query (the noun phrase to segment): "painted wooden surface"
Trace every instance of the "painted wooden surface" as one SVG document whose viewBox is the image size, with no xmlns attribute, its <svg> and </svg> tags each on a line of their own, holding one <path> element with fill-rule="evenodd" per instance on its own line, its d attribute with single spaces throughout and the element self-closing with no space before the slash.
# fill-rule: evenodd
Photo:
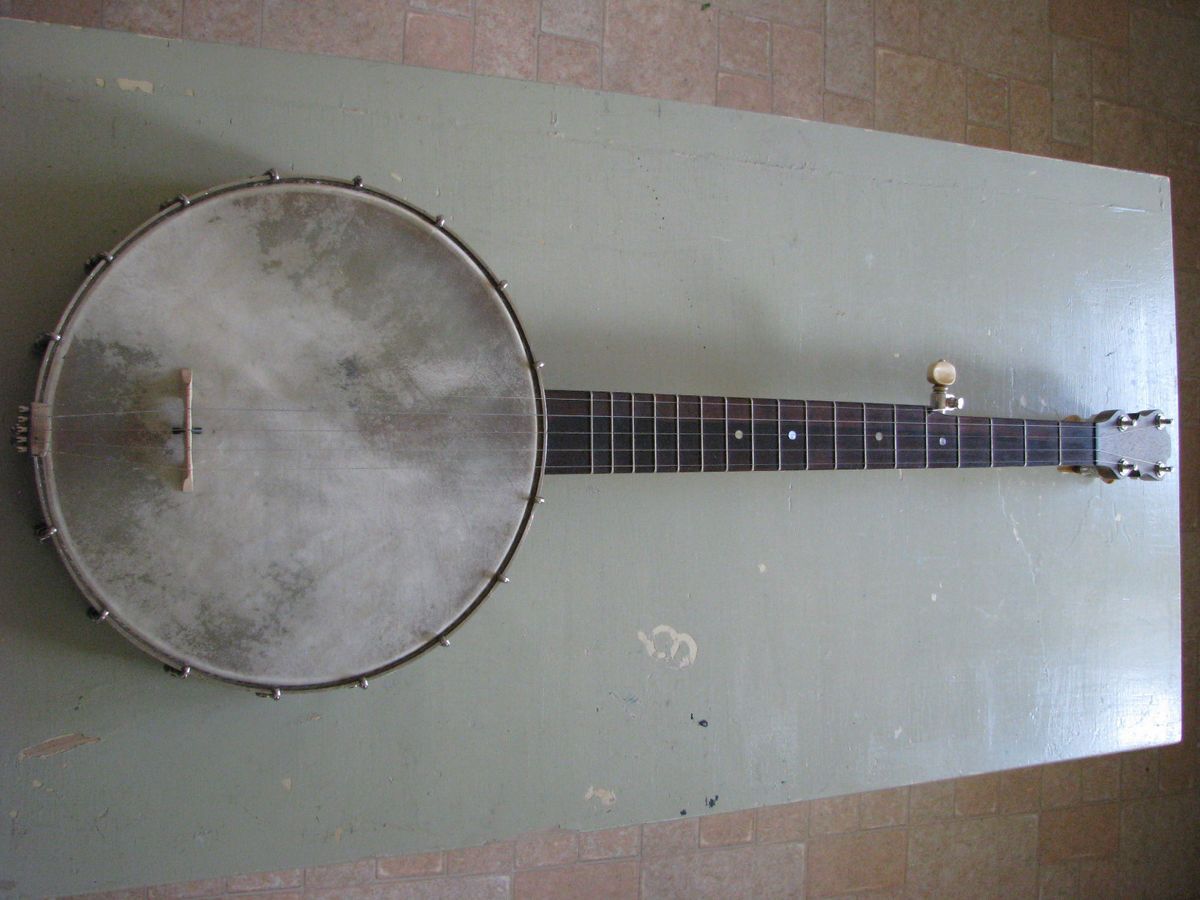
<svg viewBox="0 0 1200 900">
<path fill-rule="evenodd" d="M 7 580 L 2 596 L 0 783 L 9 820 L 0 869 L 24 893 L 179 879 L 450 846 L 557 824 L 586 829 L 861 790 L 1177 741 L 1180 723 L 1177 495 L 1174 483 L 1106 485 L 1049 471 L 803 473 L 553 479 L 505 591 L 486 602 L 452 646 L 361 690 L 269 702 L 215 683 L 173 680 L 104 627 L 91 625 L 55 556 L 30 538 L 35 506 L 26 461 L 5 455 L 0 470 L 11 498 L 0 522 Z M 552 387 L 923 402 L 925 365 L 943 355 L 954 360 L 973 413 L 1051 418 L 1121 406 L 1175 408 L 1169 188 L 1161 178 L 750 114 L 405 68 L 0 22 L 5 268 L 4 408 L 26 401 L 34 369 L 23 339 L 52 324 L 76 284 L 82 260 L 114 243 L 168 197 L 267 169 L 357 175 L 446 217 L 504 279 Z"/>
</svg>

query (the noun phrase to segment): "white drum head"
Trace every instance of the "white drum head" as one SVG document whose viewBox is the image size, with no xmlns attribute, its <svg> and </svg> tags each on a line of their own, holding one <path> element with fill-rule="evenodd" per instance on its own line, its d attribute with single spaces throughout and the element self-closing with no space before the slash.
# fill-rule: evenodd
<svg viewBox="0 0 1200 900">
<path fill-rule="evenodd" d="M 464 245 L 416 209 L 374 191 L 326 180 L 283 178 L 219 188 L 170 209 L 134 233 L 94 272 L 70 304 L 43 366 L 37 395 L 52 415 L 48 453 L 38 461 L 38 483 L 57 546 L 89 601 L 137 643 L 176 669 L 186 667 L 241 684 L 288 690 L 353 682 L 409 659 L 460 623 L 496 582 L 526 527 L 541 468 L 542 394 L 524 335 L 494 278 Z M 184 369 L 192 372 L 194 492 L 182 491 Z"/>
</svg>

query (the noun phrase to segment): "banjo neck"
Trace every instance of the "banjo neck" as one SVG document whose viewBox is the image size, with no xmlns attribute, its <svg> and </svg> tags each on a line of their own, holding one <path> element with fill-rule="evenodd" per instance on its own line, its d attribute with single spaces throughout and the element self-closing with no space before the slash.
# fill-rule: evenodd
<svg viewBox="0 0 1200 900">
<path fill-rule="evenodd" d="M 1097 469 L 1104 476 L 1160 479 L 1171 468 L 1158 461 L 1169 458 L 1169 447 L 1162 453 L 1163 428 L 1171 422 L 1155 409 L 1133 414 L 1118 412 L 1102 414 L 1092 421 L 1077 421 L 969 416 L 918 405 L 616 392 L 551 390 L 546 392 L 547 444 L 545 472 L 559 474 L 578 474 L 1022 467 L 1045 466 Z"/>
</svg>

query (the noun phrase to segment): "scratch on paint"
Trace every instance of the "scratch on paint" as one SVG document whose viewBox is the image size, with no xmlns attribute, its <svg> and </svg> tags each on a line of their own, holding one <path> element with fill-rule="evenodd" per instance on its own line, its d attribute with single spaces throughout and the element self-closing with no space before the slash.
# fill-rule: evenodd
<svg viewBox="0 0 1200 900">
<path fill-rule="evenodd" d="M 32 758 L 44 758 L 68 751 L 84 745 L 100 742 L 100 738 L 88 736 L 78 733 L 71 733 L 58 736 L 26 748 L 19 752 L 18 760 L 24 760 Z"/>
<path fill-rule="evenodd" d="M 615 793 L 611 790 L 603 788 L 597 788 L 590 785 L 583 798 L 585 802 L 595 799 L 605 808 L 610 808 L 615 805 L 617 799 Z"/>
<path fill-rule="evenodd" d="M 140 92 L 150 94 L 154 94 L 154 84 L 149 81 L 132 79 L 120 77 L 117 80 L 117 85 L 122 91 L 133 92 Z"/>
<path fill-rule="evenodd" d="M 646 650 L 648 656 L 657 659 L 674 661 L 679 669 L 694 665 L 698 651 L 697 643 L 689 634 L 677 631 L 669 625 L 659 625 L 652 630 L 648 637 L 645 632 L 639 630 L 636 635 Z M 659 649 L 655 640 L 664 635 L 670 642 L 669 654 L 667 649 Z M 683 654 L 679 653 L 681 647 L 687 648 Z"/>
<path fill-rule="evenodd" d="M 1031 578 L 1035 585 L 1037 581 L 1037 573 L 1032 554 L 1021 538 L 1015 517 L 1008 512 L 1004 492 L 997 479 L 997 490 L 1000 501 L 1002 514 L 1008 519 L 1014 539 L 1025 555 Z"/>
</svg>

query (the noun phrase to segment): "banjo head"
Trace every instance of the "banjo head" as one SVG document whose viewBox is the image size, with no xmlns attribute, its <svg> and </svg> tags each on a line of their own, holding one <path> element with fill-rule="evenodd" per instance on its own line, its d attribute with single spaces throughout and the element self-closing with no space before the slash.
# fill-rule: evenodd
<svg viewBox="0 0 1200 900">
<path fill-rule="evenodd" d="M 528 524 L 540 476 L 545 429 L 541 387 L 524 334 L 494 275 L 438 220 L 381 192 L 329 179 L 270 177 L 218 188 L 174 205 L 138 229 L 93 271 L 68 306 L 42 364 L 36 397 L 51 417 L 44 453 L 35 457 L 38 492 L 58 550 L 89 602 L 134 642 L 169 665 L 272 691 L 350 684 L 409 660 L 461 623 L 498 581 Z M 183 434 L 188 412 L 184 372 L 190 372 L 190 434 Z M 183 485 L 189 456 L 194 474 L 190 492 Z"/>
</svg>

